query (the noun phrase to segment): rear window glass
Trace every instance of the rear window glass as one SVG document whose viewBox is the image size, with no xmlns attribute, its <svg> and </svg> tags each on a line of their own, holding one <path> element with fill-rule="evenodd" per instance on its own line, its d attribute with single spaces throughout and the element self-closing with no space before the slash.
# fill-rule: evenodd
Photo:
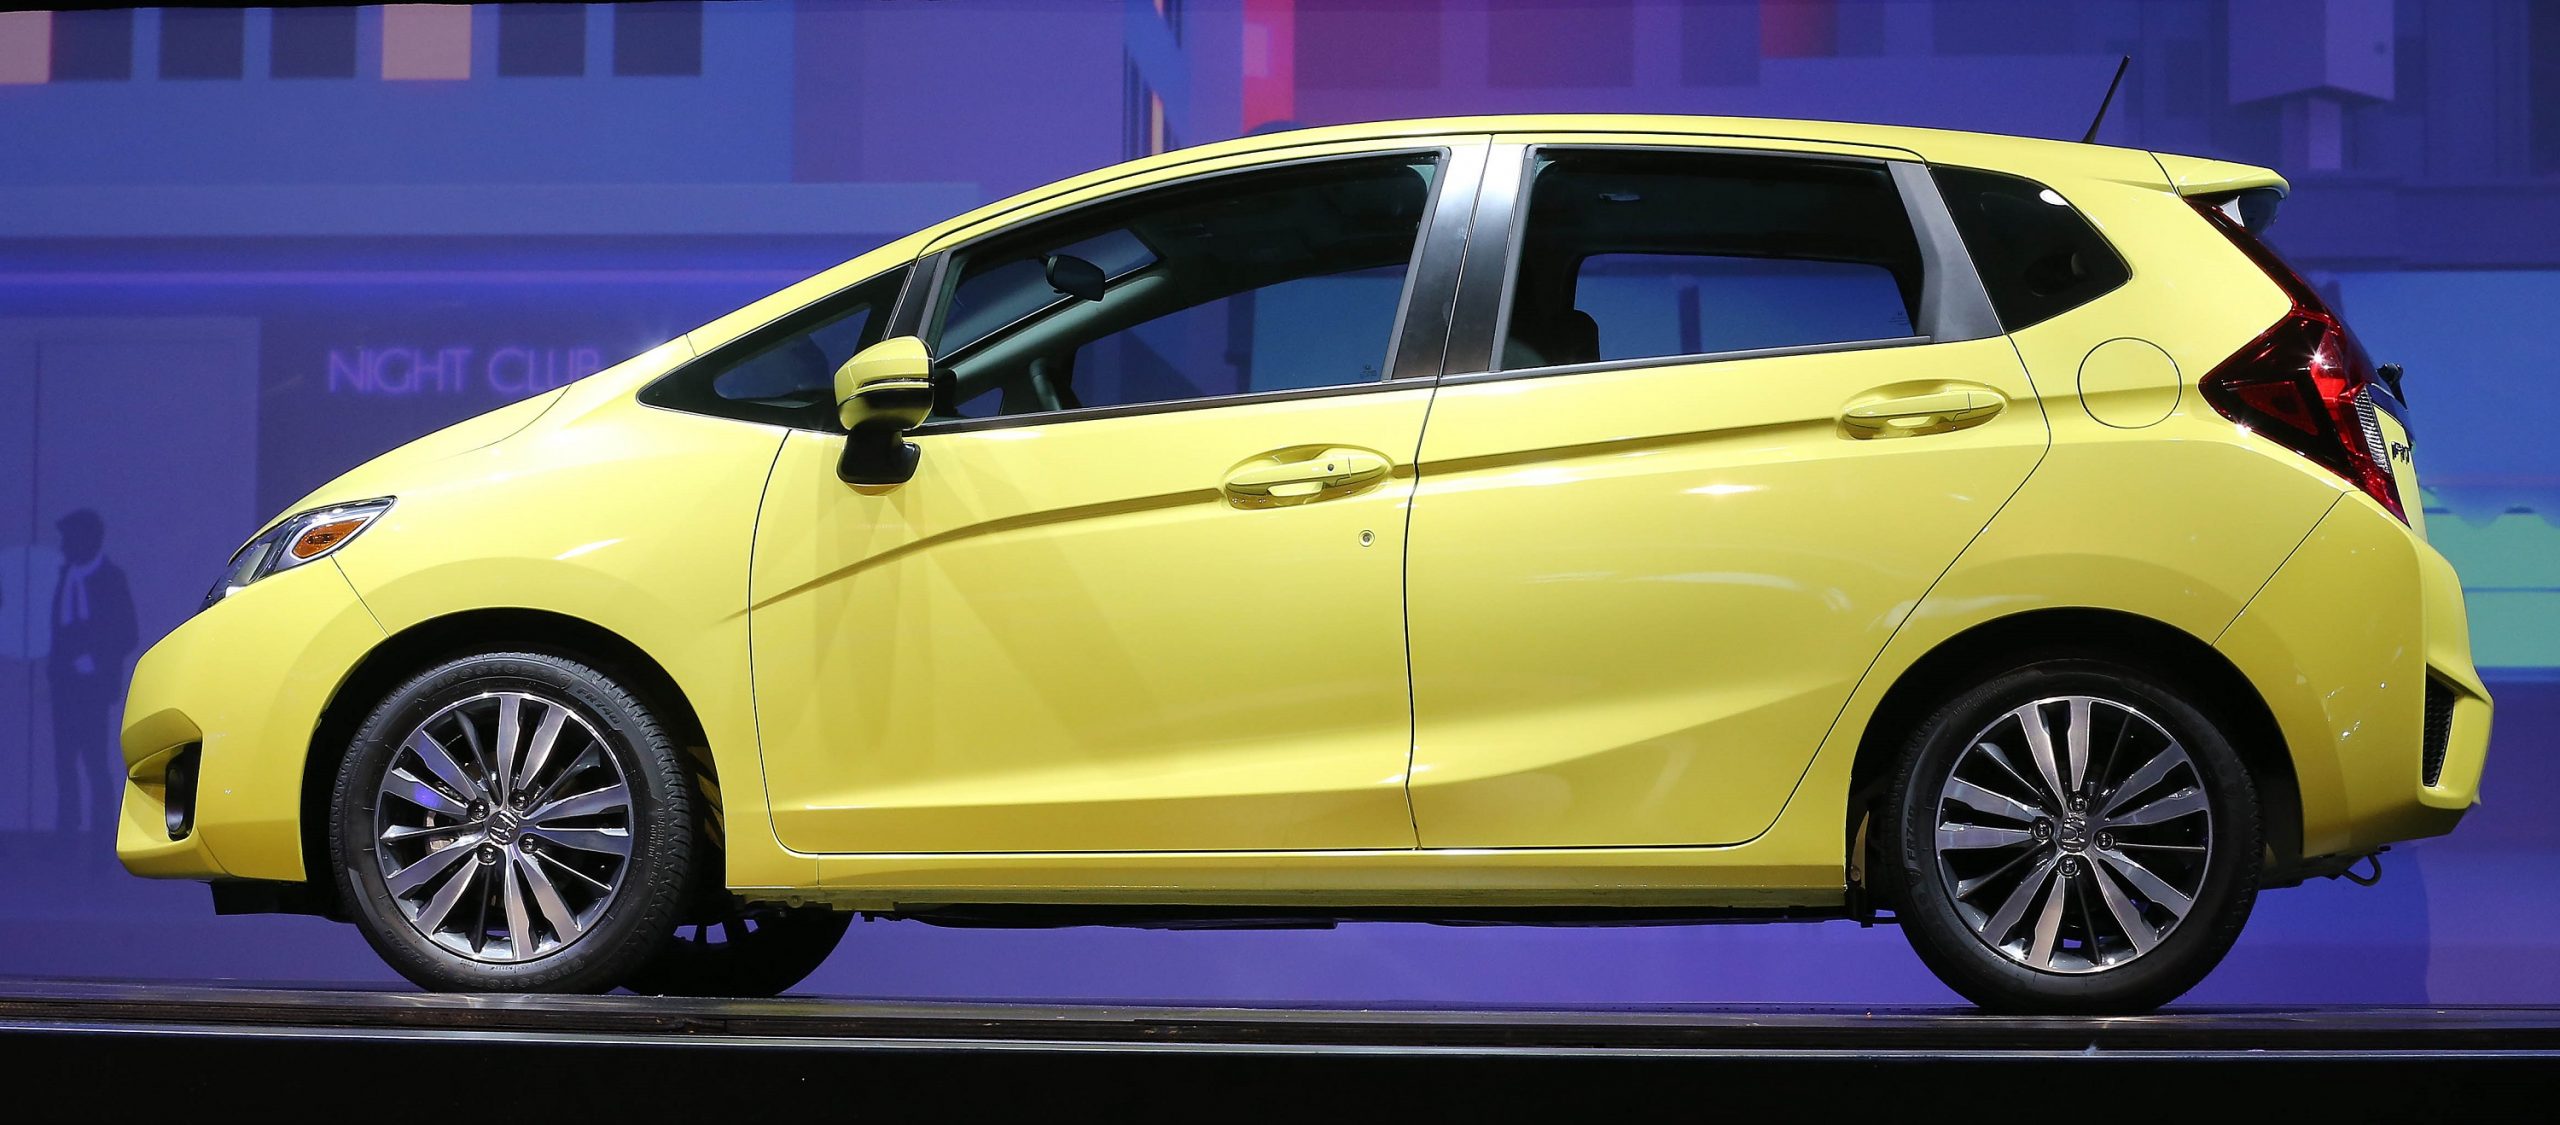
<svg viewBox="0 0 2560 1125">
<path fill-rule="evenodd" d="M 1884 166 L 1863 162 L 1654 149 L 1567 149 L 1541 153 L 1511 292 L 1499 369 L 1509 370 L 1893 340 L 1911 337 L 1922 283 L 1921 256 L 1901 198 Z"/>
<path fill-rule="evenodd" d="M 2099 233 L 2058 192 L 2020 177 L 1971 169 L 1940 167 L 1932 171 L 2005 331 L 2014 332 L 2080 306 L 2124 284 L 2130 275 L 2125 263 Z"/>
<path fill-rule="evenodd" d="M 1651 252 L 1599 254 L 1583 259 L 1575 289 L 1577 304 L 1610 327 L 1596 342 L 1597 361 L 1728 352 L 1910 336 L 1914 333 L 1899 282 L 1891 270 L 1874 263 Z"/>
</svg>

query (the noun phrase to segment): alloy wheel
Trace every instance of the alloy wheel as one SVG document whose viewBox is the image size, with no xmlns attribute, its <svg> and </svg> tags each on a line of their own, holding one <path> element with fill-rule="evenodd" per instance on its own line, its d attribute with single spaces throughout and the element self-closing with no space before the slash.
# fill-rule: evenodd
<svg viewBox="0 0 2560 1125">
<path fill-rule="evenodd" d="M 2130 705 L 2098 696 L 2072 695 L 2035 700 L 2001 715 L 1968 740 L 1940 786 L 1935 806 L 1935 847 L 1940 875 L 1963 921 L 1984 944 L 2015 962 L 2040 971 L 2073 974 L 2113 969 L 2151 952 L 2186 918 L 2201 892 L 2213 859 L 2213 819 L 2202 776 L 2186 748 L 2161 725 Z"/>
<path fill-rule="evenodd" d="M 577 941 L 611 905 L 631 860 L 634 801 L 630 780 L 589 719 L 568 704 L 520 689 L 483 693 L 448 704 L 417 724 L 398 745 L 379 784 L 374 816 L 375 856 L 390 897 L 416 932 L 452 953 L 487 963 L 519 963 L 554 953 Z"/>
</svg>

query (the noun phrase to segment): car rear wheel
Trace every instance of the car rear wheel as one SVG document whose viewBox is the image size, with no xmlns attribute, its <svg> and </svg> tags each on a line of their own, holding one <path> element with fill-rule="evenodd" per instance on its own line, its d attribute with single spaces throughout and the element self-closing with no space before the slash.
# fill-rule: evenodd
<svg viewBox="0 0 2560 1125">
<path fill-rule="evenodd" d="M 2219 727 L 2178 682 L 2135 667 L 2099 659 L 2067 657 L 2037 661 L 1992 678 L 1945 705 L 1912 735 L 1880 816 L 1886 860 L 1882 866 L 1904 930 L 1921 958 L 1950 987 L 1985 1009 L 2008 1012 L 2097 1013 L 2150 1010 L 2199 983 L 2227 952 L 2254 904 L 2263 843 L 2257 801 L 2249 774 Z"/>
<path fill-rule="evenodd" d="M 718 920 L 679 926 L 669 944 L 623 985 L 632 992 L 655 995 L 710 997 L 768 997 L 778 995 L 805 980 L 834 951 L 848 929 L 852 915 L 823 908 L 757 904 L 737 908 Z"/>
<path fill-rule="evenodd" d="M 644 703 L 609 677 L 573 659 L 538 653 L 494 653 L 455 659 L 411 680 L 380 703 L 359 732 L 341 768 L 332 800 L 331 845 L 341 896 L 370 943 L 400 973 L 423 987 L 442 990 L 594 992 L 615 987 L 660 951 L 681 902 L 692 858 L 691 794 L 678 751 Z"/>
</svg>

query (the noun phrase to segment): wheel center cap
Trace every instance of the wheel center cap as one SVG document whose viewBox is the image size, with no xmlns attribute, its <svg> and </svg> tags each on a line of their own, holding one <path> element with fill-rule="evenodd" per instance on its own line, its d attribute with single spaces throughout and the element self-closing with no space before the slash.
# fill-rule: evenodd
<svg viewBox="0 0 2560 1125">
<path fill-rule="evenodd" d="M 510 843 L 522 824 L 523 818 L 515 809 L 507 807 L 501 807 L 492 815 L 489 835 L 492 841 L 501 845 Z"/>
<path fill-rule="evenodd" d="M 2089 841 L 2089 825 L 2085 815 L 2076 813 L 2065 816 L 2059 823 L 2056 834 L 2056 840 L 2063 852 L 2076 854 L 2085 850 Z"/>
</svg>

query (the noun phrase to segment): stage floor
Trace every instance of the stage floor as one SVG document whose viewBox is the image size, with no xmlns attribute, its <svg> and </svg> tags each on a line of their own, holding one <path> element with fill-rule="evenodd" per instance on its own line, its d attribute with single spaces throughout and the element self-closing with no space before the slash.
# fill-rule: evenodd
<svg viewBox="0 0 2560 1125">
<path fill-rule="evenodd" d="M 2560 1008 L 2183 1008 L 2160 1015 L 2101 1019 L 1992 1017 L 1968 1010 L 1688 1006 L 1592 1008 L 1261 1008 L 899 1001 L 814 997 L 735 1002 L 616 996 L 487 996 L 96 981 L 0 980 L 0 1048 L 17 1062 L 128 1069 L 189 1099 L 255 1108 L 280 1088 L 363 1090 L 391 1075 L 473 1074 L 515 1084 L 509 1105 L 596 1109 L 599 1097 L 661 1110 L 738 1102 L 911 1108 L 961 1102 L 1056 1109 L 1058 1097 L 1124 1099 L 1207 1081 L 1222 1097 L 1285 1098 L 1294 1108 L 1417 1105 L 1490 1109 L 1649 1103 L 1656 1085 L 1716 1077 L 1716 1105 L 1779 1105 L 1881 1096 L 1959 1101 L 1989 1080 L 2006 1096 L 2049 1085 L 2085 1088 L 2096 1069 L 2128 1079 L 2167 1070 L 2234 1081 L 2263 1078 L 2286 1097 L 2430 1113 L 2543 1087 L 2560 1067 Z"/>
<path fill-rule="evenodd" d="M 1989 1016 L 1968 1009 L 1676 1006 L 1593 1008 L 1236 1008 L 1129 1004 L 914 1001 L 794 996 L 769 1000 L 703 1000 L 630 996 L 494 996 L 129 982 L 0 980 L 0 1029 L 84 1029 L 121 1034 L 209 1034 L 253 1038 L 302 1038 L 346 1033 L 413 1038 L 502 1036 L 515 1042 L 557 1038 L 683 1046 L 748 1046 L 763 1042 L 836 1049 L 961 1048 L 1609 1055 L 1696 1052 L 1797 1055 L 1808 1052 L 1921 1057 L 2147 1054 L 2266 1056 L 2272 1053 L 2415 1053 L 2441 1057 L 2543 1055 L 2560 1058 L 2560 1010 L 2522 1007 L 2178 1009 L 2150 1016 L 2093 1019 Z"/>
</svg>

